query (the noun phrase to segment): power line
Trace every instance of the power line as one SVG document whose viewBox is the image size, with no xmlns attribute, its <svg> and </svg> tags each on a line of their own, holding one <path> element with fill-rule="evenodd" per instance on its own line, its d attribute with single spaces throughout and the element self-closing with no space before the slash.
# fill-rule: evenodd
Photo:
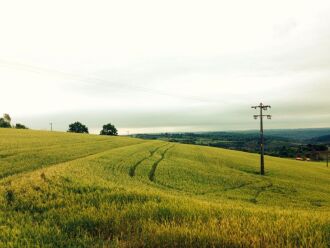
<svg viewBox="0 0 330 248">
<path fill-rule="evenodd" d="M 263 175 L 265 174 L 264 165 L 264 139 L 263 122 L 263 118 L 266 117 L 268 118 L 266 119 L 271 119 L 271 115 L 265 115 L 263 114 L 263 110 L 265 110 L 265 112 L 268 108 L 272 108 L 271 107 L 270 105 L 263 105 L 263 103 L 260 103 L 260 105 L 250 107 L 255 109 L 259 108 L 260 110 L 260 114 L 258 115 L 253 115 L 254 119 L 256 119 L 260 118 L 260 174 Z"/>
</svg>

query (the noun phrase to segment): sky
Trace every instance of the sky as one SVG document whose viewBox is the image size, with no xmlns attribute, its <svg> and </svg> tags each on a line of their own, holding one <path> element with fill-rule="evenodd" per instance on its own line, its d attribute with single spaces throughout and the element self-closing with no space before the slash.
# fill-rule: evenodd
<svg viewBox="0 0 330 248">
<path fill-rule="evenodd" d="M 235 0 L 229 1 L 189 0 L 111 1 L 37 0 L 21 1 L 0 1 L 0 113 L 9 113 L 15 123 L 23 123 L 33 129 L 47 130 L 51 121 L 55 130 L 66 131 L 70 122 L 79 121 L 87 125 L 92 133 L 98 133 L 103 124 L 112 122 L 121 133 L 212 131 L 258 129 L 258 123 L 252 116 L 257 112 L 250 107 L 262 102 L 273 107 L 266 112 L 274 117 L 265 124 L 265 128 L 301 128 L 330 127 L 330 0 L 324 0 Z"/>
</svg>

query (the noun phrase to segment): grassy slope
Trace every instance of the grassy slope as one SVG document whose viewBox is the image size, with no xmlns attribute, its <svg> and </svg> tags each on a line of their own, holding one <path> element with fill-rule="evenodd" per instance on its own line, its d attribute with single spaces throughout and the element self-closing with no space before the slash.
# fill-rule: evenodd
<svg viewBox="0 0 330 248">
<path fill-rule="evenodd" d="M 258 155 L 214 148 L 177 144 L 158 141 L 146 141 L 122 137 L 106 137 L 60 133 L 55 133 L 21 130 L 0 130 L 0 246 L 51 246 L 55 247 L 114 246 L 179 246 L 278 247 L 282 246 L 319 247 L 330 247 L 330 171 L 323 164 L 292 161 L 278 158 L 266 157 L 267 176 L 261 178 L 258 174 Z"/>
</svg>

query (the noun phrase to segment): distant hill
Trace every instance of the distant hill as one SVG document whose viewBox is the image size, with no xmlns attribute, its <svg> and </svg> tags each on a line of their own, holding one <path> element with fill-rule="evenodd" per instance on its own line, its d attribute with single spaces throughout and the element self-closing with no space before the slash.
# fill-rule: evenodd
<svg viewBox="0 0 330 248">
<path fill-rule="evenodd" d="M 330 144 L 330 135 L 325 135 L 323 136 L 322 136 L 310 139 L 311 140 L 307 140 L 307 142 L 309 141 L 311 143 L 319 143 Z"/>
<path fill-rule="evenodd" d="M 301 157 L 307 157 L 313 160 L 325 160 L 324 152 L 330 136 L 330 128 L 320 128 L 318 129 L 295 129 L 273 130 L 265 130 L 265 153 L 273 156 L 294 158 L 298 156 Z M 149 139 L 156 139 L 166 141 L 177 142 L 182 143 L 218 147 L 236 150 L 252 152 L 258 153 L 260 149 L 259 147 L 260 133 L 256 130 L 250 130 L 248 131 L 214 132 L 178 133 L 143 134 L 134 135 L 138 138 Z"/>
<path fill-rule="evenodd" d="M 272 136 L 287 138 L 298 140 L 305 140 L 327 135 L 330 135 L 330 128 L 306 128 L 304 129 L 266 129 L 265 131 L 265 135 Z M 247 131 L 237 131 L 237 133 L 257 133 L 260 131 L 254 130 L 251 130 Z"/>
</svg>

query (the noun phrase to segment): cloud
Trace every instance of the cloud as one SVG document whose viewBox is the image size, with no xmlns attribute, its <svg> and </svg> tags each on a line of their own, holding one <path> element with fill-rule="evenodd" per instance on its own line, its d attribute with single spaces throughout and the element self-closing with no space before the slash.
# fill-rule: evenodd
<svg viewBox="0 0 330 248">
<path fill-rule="evenodd" d="M 56 123 L 59 129 L 65 130 L 69 122 L 77 120 L 86 121 L 94 130 L 108 121 L 113 121 L 120 127 L 134 130 L 160 128 L 199 130 L 236 128 L 241 129 L 253 128 L 255 124 L 251 117 L 249 106 L 263 101 L 274 106 L 274 120 L 267 125 L 277 127 L 308 127 L 324 125 L 330 121 L 326 106 L 329 106 L 330 32 L 329 2 L 320 0 L 317 4 L 309 1 L 251 1 L 170 1 L 164 2 L 152 1 L 126 2 L 98 1 L 94 3 L 57 1 L 51 4 L 40 1 L 32 1 L 20 8 L 12 1 L 0 4 L 0 27 L 3 34 L 0 43 L 0 84 L 5 93 L 0 99 L 0 106 L 21 121 L 34 128 L 47 128 L 50 120 Z"/>
</svg>

